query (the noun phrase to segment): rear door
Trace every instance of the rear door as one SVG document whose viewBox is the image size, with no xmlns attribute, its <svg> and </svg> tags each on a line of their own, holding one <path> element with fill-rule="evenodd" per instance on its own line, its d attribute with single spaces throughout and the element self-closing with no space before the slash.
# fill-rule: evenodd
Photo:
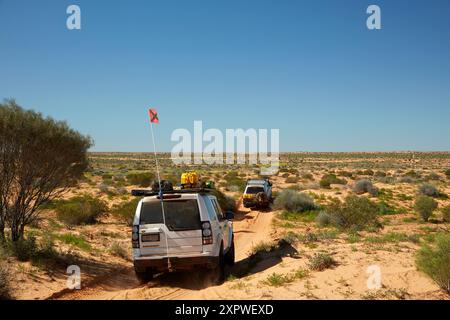
<svg viewBox="0 0 450 320">
<path fill-rule="evenodd" d="M 162 204 L 159 199 L 152 199 L 142 203 L 140 218 L 140 247 L 142 255 L 150 255 L 166 256 L 167 252 L 171 256 L 178 256 L 202 253 L 202 238 L 200 214 L 199 210 L 198 201 L 194 194 L 186 197 L 182 197 L 164 200 Z M 163 223 L 162 205 L 164 206 L 166 224 Z M 168 245 L 167 251 L 166 240 Z"/>
</svg>

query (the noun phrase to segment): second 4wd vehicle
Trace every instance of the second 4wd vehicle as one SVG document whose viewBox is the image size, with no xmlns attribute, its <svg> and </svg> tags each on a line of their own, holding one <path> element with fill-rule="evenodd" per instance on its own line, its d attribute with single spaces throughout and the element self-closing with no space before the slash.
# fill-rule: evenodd
<svg viewBox="0 0 450 320">
<path fill-rule="evenodd" d="M 135 214 L 132 233 L 133 258 L 135 273 L 141 281 L 148 281 L 157 273 L 179 270 L 196 270 L 202 268 L 211 270 L 215 275 L 219 283 L 225 279 L 225 264 L 233 265 L 235 260 L 234 236 L 232 220 L 235 215 L 231 212 L 222 212 L 216 197 L 210 194 L 208 189 L 200 189 L 198 190 L 183 190 L 164 192 L 162 202 L 160 194 L 143 190 L 135 190 L 133 194 L 144 196 L 138 204 Z M 163 205 L 164 209 L 165 224 L 163 214 Z"/>
<path fill-rule="evenodd" d="M 259 179 L 257 180 L 248 180 L 244 193 L 243 198 L 243 203 L 244 207 L 248 208 L 252 207 L 263 208 L 267 208 L 272 201 L 272 183 L 267 179 Z"/>
</svg>

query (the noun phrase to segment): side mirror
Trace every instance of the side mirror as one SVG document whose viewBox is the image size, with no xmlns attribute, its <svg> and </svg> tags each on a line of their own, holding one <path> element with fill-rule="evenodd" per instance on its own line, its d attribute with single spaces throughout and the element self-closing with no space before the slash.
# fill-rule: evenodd
<svg viewBox="0 0 450 320">
<path fill-rule="evenodd" d="M 225 214 L 225 218 L 228 220 L 233 220 L 234 218 L 234 213 L 230 211 L 227 211 Z"/>
</svg>

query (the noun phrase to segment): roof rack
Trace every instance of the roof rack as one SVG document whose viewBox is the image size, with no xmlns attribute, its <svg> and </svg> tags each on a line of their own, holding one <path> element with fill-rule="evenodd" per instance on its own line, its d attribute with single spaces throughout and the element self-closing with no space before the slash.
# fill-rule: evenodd
<svg viewBox="0 0 450 320">
<path fill-rule="evenodd" d="M 196 193 L 207 193 L 212 191 L 214 189 L 202 188 L 192 188 L 188 189 L 173 190 L 167 191 L 162 191 L 163 195 L 166 194 L 178 194 L 183 193 L 181 194 Z M 134 189 L 132 190 L 131 191 L 131 195 L 136 196 L 144 197 L 149 196 L 155 196 L 160 194 L 159 191 L 155 191 L 146 189 Z"/>
</svg>

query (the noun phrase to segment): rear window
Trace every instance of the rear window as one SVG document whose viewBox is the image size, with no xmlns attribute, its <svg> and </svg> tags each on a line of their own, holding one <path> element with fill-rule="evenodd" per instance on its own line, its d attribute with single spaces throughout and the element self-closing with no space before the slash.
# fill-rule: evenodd
<svg viewBox="0 0 450 320">
<path fill-rule="evenodd" d="M 176 200 L 164 201 L 164 209 L 166 220 L 166 225 L 170 231 L 193 230 L 201 229 L 201 224 L 199 210 L 197 200 L 193 199 L 189 199 L 187 200 Z M 162 213 L 161 202 L 157 201 L 150 202 L 143 202 L 140 217 L 140 224 L 163 224 L 163 217 Z"/>
<path fill-rule="evenodd" d="M 262 187 L 248 187 L 246 191 L 247 194 L 256 194 L 260 192 L 264 192 L 264 188 Z"/>
</svg>

